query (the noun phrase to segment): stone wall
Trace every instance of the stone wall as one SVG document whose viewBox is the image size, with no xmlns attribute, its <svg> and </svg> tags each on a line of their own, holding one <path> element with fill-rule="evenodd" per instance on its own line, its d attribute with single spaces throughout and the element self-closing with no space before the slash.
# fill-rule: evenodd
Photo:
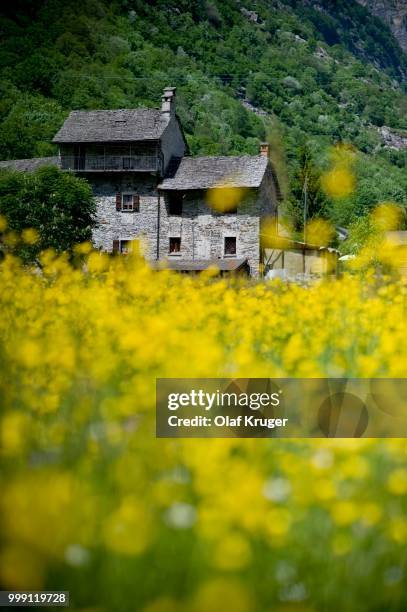
<svg viewBox="0 0 407 612">
<path fill-rule="evenodd" d="M 276 214 L 277 202 L 274 184 L 272 179 L 271 172 L 267 172 L 259 189 L 251 189 L 239 205 L 236 214 L 219 214 L 213 211 L 207 203 L 205 192 L 188 192 L 184 195 L 182 216 L 175 216 L 169 215 L 168 194 L 164 194 L 160 201 L 160 220 L 159 259 L 170 257 L 179 260 L 220 259 L 225 257 L 224 250 L 224 237 L 236 237 L 237 254 L 232 258 L 247 258 L 250 266 L 251 274 L 255 276 L 258 274 L 260 259 L 260 223 L 262 218 Z M 180 253 L 169 255 L 169 241 L 170 237 L 181 237 L 181 249 Z"/>
<path fill-rule="evenodd" d="M 179 122 L 177 118 L 172 117 L 161 139 L 161 147 L 163 163 L 163 172 L 164 174 L 171 157 L 182 157 L 186 151 L 186 147 Z"/>
<path fill-rule="evenodd" d="M 140 173 L 87 173 L 86 178 L 91 183 L 97 203 L 97 226 L 93 232 L 93 241 L 96 247 L 109 252 L 113 251 L 113 242 L 117 240 L 140 240 L 141 250 L 146 259 L 153 260 L 170 257 L 182 260 L 217 259 L 225 257 L 224 248 L 225 237 L 236 237 L 237 254 L 232 258 L 243 258 L 248 259 L 252 275 L 257 275 L 260 261 L 260 230 L 261 220 L 268 216 L 277 214 L 277 200 L 271 172 L 267 172 L 259 189 L 248 190 L 235 214 L 218 214 L 207 205 L 205 192 L 187 192 L 184 198 L 182 216 L 169 215 L 168 196 L 157 191 L 158 176 L 154 174 Z M 140 196 L 140 212 L 124 212 L 116 210 L 116 195 L 118 193 L 134 193 Z M 181 237 L 181 252 L 176 255 L 169 255 L 169 237 Z"/>
<path fill-rule="evenodd" d="M 112 173 L 111 175 L 103 174 L 93 174 L 86 177 L 92 185 L 97 204 L 97 226 L 93 232 L 93 241 L 96 247 L 111 252 L 114 240 L 133 240 L 139 237 L 142 252 L 147 259 L 153 260 L 157 258 L 158 203 L 159 198 L 156 186 L 158 178 L 154 175 L 147 175 L 143 173 Z M 116 195 L 118 193 L 134 193 L 140 195 L 140 212 L 121 212 L 116 210 Z"/>
</svg>

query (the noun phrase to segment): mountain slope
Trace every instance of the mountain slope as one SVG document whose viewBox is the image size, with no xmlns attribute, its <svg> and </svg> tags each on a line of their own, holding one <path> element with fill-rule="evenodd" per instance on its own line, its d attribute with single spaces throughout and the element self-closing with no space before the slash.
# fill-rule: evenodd
<svg viewBox="0 0 407 612">
<path fill-rule="evenodd" d="M 386 149 L 378 129 L 384 125 L 398 131 L 406 129 L 406 101 L 401 82 L 406 60 L 387 27 L 377 28 L 378 20 L 356 3 L 331 0 L 298 2 L 294 0 L 278 1 L 193 0 L 189 2 L 119 0 L 114 4 L 99 0 L 19 1 L 14 10 L 2 16 L 0 26 L 4 42 L 0 54 L 0 158 L 51 155 L 55 150 L 50 141 L 68 111 L 74 108 L 113 108 L 157 105 L 163 87 L 170 84 L 178 87 L 178 111 L 193 153 L 218 154 L 255 153 L 260 140 L 271 130 L 275 147 L 281 158 L 287 160 L 289 174 L 294 181 L 299 161 L 298 148 L 308 142 L 315 154 L 315 162 L 324 168 L 328 147 L 339 140 L 350 141 L 363 152 L 371 193 L 356 194 L 340 221 L 344 223 L 374 204 L 373 198 L 405 200 L 407 185 L 400 168 L 405 163 L 402 151 Z M 258 116 L 247 108 L 258 109 Z"/>
<path fill-rule="evenodd" d="M 404 51 L 407 51 L 407 3 L 403 0 L 357 0 L 360 4 L 364 6 L 374 15 L 381 18 L 385 22 L 388 24 L 395 37 Z"/>
</svg>

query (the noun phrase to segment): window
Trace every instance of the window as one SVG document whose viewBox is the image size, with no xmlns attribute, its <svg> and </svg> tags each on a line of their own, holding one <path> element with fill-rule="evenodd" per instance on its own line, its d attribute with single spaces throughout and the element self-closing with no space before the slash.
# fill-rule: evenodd
<svg viewBox="0 0 407 612">
<path fill-rule="evenodd" d="M 128 239 L 124 239 L 126 240 L 114 240 L 113 243 L 113 253 L 127 254 L 131 252 L 132 252 L 132 241 Z"/>
<path fill-rule="evenodd" d="M 170 237 L 169 240 L 169 253 L 173 255 L 175 255 L 180 254 L 181 248 L 181 238 L 179 237 Z"/>
<path fill-rule="evenodd" d="M 122 199 L 122 210 L 125 211 L 133 211 L 134 209 L 134 196 L 131 194 L 123 194 Z"/>
<path fill-rule="evenodd" d="M 224 240 L 224 255 L 227 256 L 235 256 L 236 254 L 236 237 L 225 237 Z"/>
<path fill-rule="evenodd" d="M 182 215 L 183 205 L 183 193 L 179 192 L 168 193 L 168 201 L 169 215 L 174 215 L 178 216 Z"/>
<path fill-rule="evenodd" d="M 132 193 L 116 193 L 116 210 L 123 212 L 139 212 L 140 206 L 140 196 Z"/>
<path fill-rule="evenodd" d="M 131 252 L 132 250 L 131 241 L 129 240 L 120 240 L 120 253 L 125 254 L 127 254 Z"/>
</svg>

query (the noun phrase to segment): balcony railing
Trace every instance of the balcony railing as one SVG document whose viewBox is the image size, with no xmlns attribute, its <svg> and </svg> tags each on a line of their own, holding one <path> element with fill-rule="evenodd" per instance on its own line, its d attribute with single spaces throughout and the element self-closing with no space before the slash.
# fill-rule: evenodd
<svg viewBox="0 0 407 612">
<path fill-rule="evenodd" d="M 102 155 L 71 156 L 61 155 L 61 166 L 63 170 L 72 170 L 76 172 L 94 172 L 117 171 L 125 172 L 128 171 L 155 171 L 159 169 L 159 160 L 157 156 L 134 155 L 130 156 Z"/>
</svg>

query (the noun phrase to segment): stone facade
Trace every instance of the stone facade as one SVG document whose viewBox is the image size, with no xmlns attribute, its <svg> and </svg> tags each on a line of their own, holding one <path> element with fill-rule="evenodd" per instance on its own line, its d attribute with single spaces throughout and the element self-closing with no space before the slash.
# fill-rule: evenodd
<svg viewBox="0 0 407 612">
<path fill-rule="evenodd" d="M 112 173 L 108 175 L 102 174 L 94 174 L 87 177 L 92 186 L 97 204 L 97 225 L 93 232 L 93 240 L 96 247 L 108 252 L 113 252 L 115 241 L 131 241 L 139 238 L 141 251 L 146 258 L 152 260 L 157 259 L 159 196 L 157 190 L 157 177 L 142 173 L 129 173 L 116 175 Z M 116 211 L 116 198 L 118 193 L 123 194 L 135 194 L 139 196 L 139 212 Z"/>
<path fill-rule="evenodd" d="M 96 247 L 109 252 L 113 251 L 116 241 L 124 241 L 139 240 L 142 253 L 149 260 L 175 258 L 181 261 L 196 260 L 217 260 L 225 257 L 224 248 L 226 237 L 236 237 L 236 259 L 244 258 L 248 260 L 252 274 L 257 275 L 260 258 L 260 235 L 261 219 L 276 214 L 276 197 L 270 198 L 269 194 L 273 189 L 272 177 L 268 175 L 259 189 L 254 189 L 243 199 L 236 212 L 231 214 L 222 214 L 214 212 L 209 206 L 206 200 L 206 192 L 187 192 L 183 199 L 182 215 L 169 215 L 168 193 L 157 191 L 157 179 L 154 175 L 126 174 L 110 177 L 95 174 L 88 177 L 93 189 L 97 203 L 97 226 L 93 233 L 93 240 Z M 116 211 L 116 195 L 119 193 L 123 194 L 130 193 L 139 195 L 139 212 Z M 181 248 L 179 253 L 170 255 L 169 244 L 171 236 L 180 238 Z"/>
<path fill-rule="evenodd" d="M 277 215 L 277 196 L 271 172 L 266 172 L 260 187 L 250 189 L 238 206 L 236 212 L 221 214 L 212 210 L 208 204 L 206 191 L 189 191 L 185 193 L 183 200 L 182 215 L 178 216 L 169 214 L 169 194 L 164 193 L 160 200 L 159 259 L 172 258 L 183 261 L 194 260 L 215 260 L 225 258 L 225 237 L 236 237 L 236 252 L 234 256 L 237 259 L 245 258 L 249 263 L 251 274 L 257 276 L 261 257 L 260 240 L 261 222 L 263 218 Z M 175 254 L 169 254 L 169 243 L 170 237 L 179 237 L 181 245 L 180 252 Z"/>
</svg>

